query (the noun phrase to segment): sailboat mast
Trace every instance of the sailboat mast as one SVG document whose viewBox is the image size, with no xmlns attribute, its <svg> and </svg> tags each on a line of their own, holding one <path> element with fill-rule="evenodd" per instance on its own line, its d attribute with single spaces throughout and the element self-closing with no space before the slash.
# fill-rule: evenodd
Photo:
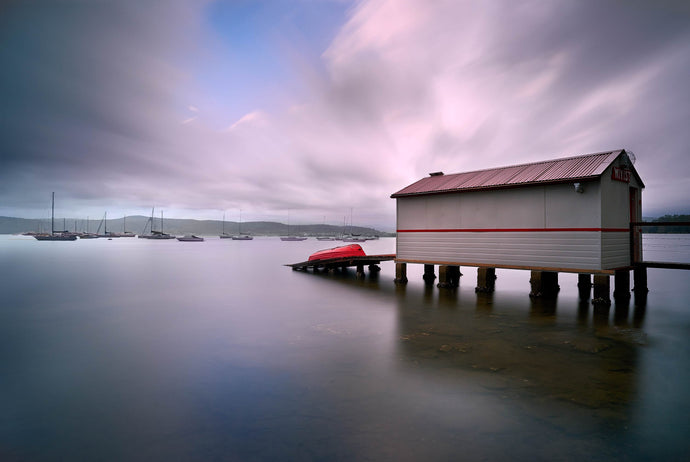
<svg viewBox="0 0 690 462">
<path fill-rule="evenodd" d="M 54 233 L 54 192 L 52 192 L 52 196 L 51 215 L 51 235 L 55 234 Z"/>
</svg>

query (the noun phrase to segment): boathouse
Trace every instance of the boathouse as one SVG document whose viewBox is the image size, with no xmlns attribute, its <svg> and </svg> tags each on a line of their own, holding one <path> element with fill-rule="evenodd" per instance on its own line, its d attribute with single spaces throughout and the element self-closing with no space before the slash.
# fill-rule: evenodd
<svg viewBox="0 0 690 462">
<path fill-rule="evenodd" d="M 397 224 L 396 262 L 496 268 L 526 269 L 553 272 L 569 272 L 595 274 L 613 274 L 618 270 L 631 267 L 634 253 L 636 260 L 641 260 L 641 248 L 638 236 L 631 239 L 630 223 L 641 219 L 641 191 L 645 187 L 633 165 L 634 157 L 623 149 L 512 166 L 454 174 L 433 173 L 391 195 L 397 202 Z"/>
</svg>

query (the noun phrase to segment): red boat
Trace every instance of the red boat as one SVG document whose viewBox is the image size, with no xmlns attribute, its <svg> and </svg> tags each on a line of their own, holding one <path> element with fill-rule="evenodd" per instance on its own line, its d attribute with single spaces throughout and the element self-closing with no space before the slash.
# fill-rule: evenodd
<svg viewBox="0 0 690 462">
<path fill-rule="evenodd" d="M 341 258 L 367 256 L 359 244 L 352 244 L 318 251 L 309 257 L 308 261 L 323 260 L 327 260 Z"/>
</svg>

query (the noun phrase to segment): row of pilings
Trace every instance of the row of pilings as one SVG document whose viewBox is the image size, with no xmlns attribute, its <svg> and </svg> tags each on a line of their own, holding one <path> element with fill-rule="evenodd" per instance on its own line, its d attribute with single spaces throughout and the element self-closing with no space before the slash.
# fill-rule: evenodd
<svg viewBox="0 0 690 462">
<path fill-rule="evenodd" d="M 613 298 L 618 301 L 625 302 L 629 301 L 633 292 L 635 296 L 635 303 L 639 305 L 645 304 L 648 291 L 647 282 L 647 269 L 643 266 L 632 268 L 634 285 L 631 290 L 631 269 L 616 270 L 613 275 L 596 273 L 578 273 L 578 289 L 581 300 L 588 300 L 592 295 L 592 304 L 598 307 L 607 307 L 611 305 L 611 276 L 614 280 Z M 560 290 L 558 282 L 558 272 L 535 270 L 531 270 L 530 289 L 529 297 L 534 298 L 555 298 Z M 462 274 L 459 266 L 449 265 L 438 265 L 438 288 L 455 288 L 459 286 L 459 281 Z M 481 293 L 493 293 L 495 289 L 496 273 L 496 268 L 490 267 L 477 267 L 477 284 L 474 292 Z M 396 262 L 396 271 L 395 284 L 404 284 L 408 283 L 406 263 Z M 425 264 L 423 278 L 426 284 L 431 285 L 437 278 L 434 264 Z"/>
</svg>

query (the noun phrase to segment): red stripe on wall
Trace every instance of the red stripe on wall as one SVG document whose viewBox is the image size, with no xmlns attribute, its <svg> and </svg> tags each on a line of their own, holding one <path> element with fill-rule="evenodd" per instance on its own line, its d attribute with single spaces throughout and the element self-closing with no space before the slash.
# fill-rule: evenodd
<svg viewBox="0 0 690 462">
<path fill-rule="evenodd" d="M 416 233 L 425 232 L 436 233 L 459 232 L 630 232 L 629 228 L 503 228 L 499 229 L 493 228 L 477 228 L 475 229 L 398 229 L 397 232 L 402 233 Z"/>
</svg>

